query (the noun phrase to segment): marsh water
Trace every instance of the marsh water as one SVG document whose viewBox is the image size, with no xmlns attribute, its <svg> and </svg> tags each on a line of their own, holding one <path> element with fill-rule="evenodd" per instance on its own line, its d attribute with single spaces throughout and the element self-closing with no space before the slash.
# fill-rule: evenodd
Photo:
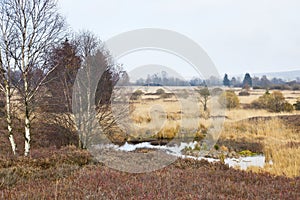
<svg viewBox="0 0 300 200">
<path fill-rule="evenodd" d="M 182 153 L 184 149 L 188 147 L 193 148 L 195 148 L 194 147 L 196 143 L 194 142 L 187 143 L 183 142 L 171 146 L 163 145 L 153 145 L 149 142 L 141 142 L 143 143 L 133 144 L 125 143 L 124 145 L 120 146 L 114 145 L 109 147 L 112 147 L 117 150 L 130 152 L 139 149 L 155 149 L 164 151 L 169 154 L 179 157 L 184 158 L 190 158 L 199 160 L 203 159 L 208 161 L 211 162 L 217 162 L 221 160 L 219 159 L 212 158 L 201 156 L 197 157 L 195 156 L 185 155 Z M 225 158 L 224 162 L 230 167 L 239 167 L 239 168 L 244 170 L 251 166 L 262 167 L 264 167 L 265 163 L 265 156 L 263 155 L 257 155 L 255 156 L 249 156 L 237 158 Z"/>
</svg>

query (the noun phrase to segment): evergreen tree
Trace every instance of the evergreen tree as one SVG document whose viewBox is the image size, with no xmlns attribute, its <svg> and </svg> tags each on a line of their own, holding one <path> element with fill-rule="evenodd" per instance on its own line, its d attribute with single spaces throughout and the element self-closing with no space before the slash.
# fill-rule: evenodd
<svg viewBox="0 0 300 200">
<path fill-rule="evenodd" d="M 230 79 L 229 81 L 228 76 L 226 73 L 223 80 L 223 85 L 226 86 L 228 86 L 229 88 L 230 84 Z"/>
<path fill-rule="evenodd" d="M 246 73 L 243 81 L 243 88 L 249 86 L 247 87 L 252 87 L 252 79 L 249 73 Z"/>
<path fill-rule="evenodd" d="M 77 54 L 77 50 L 75 46 L 76 45 L 72 45 L 67 38 L 61 45 L 53 50 L 51 55 L 50 66 L 56 68 L 49 75 L 46 82 L 46 85 L 51 94 L 51 97 L 45 97 L 44 102 L 47 105 L 43 105 L 43 109 L 53 112 L 71 112 L 72 102 L 72 89 L 76 76 L 77 72 L 80 67 L 81 61 L 80 57 Z"/>
</svg>

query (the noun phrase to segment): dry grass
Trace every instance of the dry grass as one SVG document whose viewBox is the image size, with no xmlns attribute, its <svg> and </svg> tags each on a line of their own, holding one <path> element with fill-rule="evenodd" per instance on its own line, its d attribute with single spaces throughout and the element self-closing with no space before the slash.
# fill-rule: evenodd
<svg viewBox="0 0 300 200">
<path fill-rule="evenodd" d="M 246 141 L 250 143 L 257 143 L 262 145 L 264 155 L 266 156 L 266 160 L 267 164 L 271 159 L 273 163 L 272 165 L 268 164 L 263 169 L 251 168 L 252 170 L 268 172 L 277 175 L 284 175 L 289 177 L 293 177 L 300 176 L 300 145 L 291 146 L 290 143 L 295 144 L 300 143 L 299 132 L 298 130 L 286 125 L 280 120 L 275 118 L 269 119 L 259 119 L 251 121 L 246 120 L 237 122 L 228 122 L 226 123 L 222 132 L 220 140 L 242 141 Z"/>
<path fill-rule="evenodd" d="M 257 99 L 258 97 L 263 95 L 266 91 L 267 90 L 262 89 L 258 89 L 254 90 L 249 90 L 250 96 L 239 96 L 240 103 L 243 104 L 250 104 L 252 101 Z M 289 103 L 294 104 L 296 101 L 299 96 L 300 98 L 300 91 L 284 90 L 280 90 L 280 92 L 282 92 L 284 96 Z M 238 93 L 242 90 L 240 89 L 235 89 L 235 92 L 238 96 Z M 271 92 L 276 90 L 271 90 L 268 92 L 273 93 Z"/>
<path fill-rule="evenodd" d="M 231 121 L 237 121 L 254 117 L 266 117 L 270 116 L 272 117 L 276 116 L 291 115 L 300 114 L 300 111 L 294 111 L 290 113 L 289 112 L 275 113 L 270 112 L 266 110 L 250 109 L 233 109 L 231 110 L 227 110 L 226 113 L 227 118 Z"/>
<path fill-rule="evenodd" d="M 265 110 L 243 109 L 234 109 L 225 111 L 226 121 L 221 136 L 220 141 L 224 141 L 226 145 L 230 144 L 238 150 L 246 150 L 245 147 L 252 151 L 265 154 L 266 158 L 273 160 L 273 165 L 267 164 L 265 168 L 259 170 L 271 173 L 277 175 L 285 175 L 291 177 L 300 176 L 300 156 L 299 152 L 300 145 L 295 147 L 288 147 L 287 143 L 300 143 L 299 135 L 299 131 L 290 127 L 274 117 L 279 116 L 300 114 L 300 111 L 295 111 L 291 113 L 272 113 Z M 162 99 L 150 100 L 141 100 L 134 103 L 135 109 L 132 113 L 131 117 L 138 126 L 134 137 L 143 136 L 143 133 L 151 133 L 147 136 L 151 136 L 155 135 L 159 138 L 165 138 L 170 139 L 178 136 L 179 129 L 184 130 L 186 136 L 195 137 L 203 125 L 207 128 L 212 125 L 214 119 L 210 118 L 205 119 L 201 109 L 202 105 L 198 102 L 197 97 L 191 96 L 182 104 L 173 97 L 167 101 Z M 264 94 L 265 90 L 252 90 L 250 96 L 246 96 L 239 97 L 242 104 L 249 104 L 260 96 Z M 293 91 L 283 91 L 283 93 L 290 102 L 294 101 L 300 94 Z M 254 117 L 273 117 L 272 119 L 264 119 L 253 121 L 246 120 Z M 209 109 L 213 111 L 213 105 L 209 103 Z M 184 110 L 186 115 L 182 119 L 182 110 Z M 213 115 L 217 115 L 217 113 L 210 113 Z M 237 89 L 236 93 L 240 92 Z M 196 106 L 198 110 L 195 111 Z"/>
</svg>

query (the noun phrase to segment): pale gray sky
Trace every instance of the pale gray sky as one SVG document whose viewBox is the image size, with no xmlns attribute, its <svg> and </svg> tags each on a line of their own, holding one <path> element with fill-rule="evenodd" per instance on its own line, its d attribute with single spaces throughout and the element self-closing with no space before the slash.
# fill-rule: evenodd
<svg viewBox="0 0 300 200">
<path fill-rule="evenodd" d="M 60 0 L 59 4 L 62 14 L 66 16 L 68 23 L 74 31 L 85 29 L 93 31 L 104 41 L 123 32 L 143 28 L 159 28 L 172 30 L 185 35 L 195 41 L 204 49 L 214 62 L 222 77 L 224 73 L 235 74 L 281 71 L 300 69 L 300 0 L 294 0 L 105 0 L 86 0 L 82 1 L 66 0 Z M 138 54 L 129 58 L 120 60 L 130 70 L 139 65 L 154 64 L 167 65 L 187 77 L 193 76 L 193 70 L 185 70 L 189 67 L 185 63 L 158 53 L 148 52 L 148 54 Z"/>
</svg>

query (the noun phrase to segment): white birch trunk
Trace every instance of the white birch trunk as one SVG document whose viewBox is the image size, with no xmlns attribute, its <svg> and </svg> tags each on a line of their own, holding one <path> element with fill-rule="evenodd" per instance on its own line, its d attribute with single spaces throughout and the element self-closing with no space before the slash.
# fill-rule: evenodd
<svg viewBox="0 0 300 200">
<path fill-rule="evenodd" d="M 91 79 L 90 72 L 90 65 L 87 69 L 88 86 L 87 89 L 87 122 L 86 127 L 87 125 L 86 130 L 87 128 L 86 133 L 85 144 L 85 148 L 87 148 L 89 144 L 89 137 L 91 137 L 91 90 L 90 92 L 91 88 L 91 84 L 90 79 Z"/>
<path fill-rule="evenodd" d="M 6 83 L 5 87 L 6 103 L 6 114 L 7 126 L 9 135 L 9 139 L 11 146 L 13 154 L 16 155 L 16 145 L 13 134 L 12 129 L 11 113 L 10 104 L 11 106 L 10 95 L 10 87 L 8 83 Z"/>
<path fill-rule="evenodd" d="M 16 145 L 13 135 L 9 135 L 9 139 L 11 146 L 13 154 L 16 155 Z"/>
<path fill-rule="evenodd" d="M 25 133 L 24 138 L 25 136 L 25 143 L 24 156 L 29 156 L 30 150 L 30 143 L 31 139 L 30 130 L 30 114 L 28 98 L 28 85 L 27 74 L 25 73 L 23 74 L 24 84 L 24 88 L 25 96 L 24 100 L 25 110 Z"/>
<path fill-rule="evenodd" d="M 30 123 L 29 116 L 26 116 L 25 119 L 25 147 L 24 156 L 28 156 L 30 152 L 30 139 L 31 141 L 30 134 Z"/>
</svg>

